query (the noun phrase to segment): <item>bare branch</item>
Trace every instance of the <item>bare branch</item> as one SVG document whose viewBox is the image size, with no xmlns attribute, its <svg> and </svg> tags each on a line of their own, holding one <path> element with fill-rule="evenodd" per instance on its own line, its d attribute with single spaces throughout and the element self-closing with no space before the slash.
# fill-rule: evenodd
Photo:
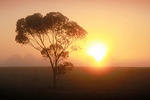
<svg viewBox="0 0 150 100">
<path fill-rule="evenodd" d="M 48 34 L 45 35 L 47 36 L 50 43 L 51 45 L 52 43 Z"/>
<path fill-rule="evenodd" d="M 32 41 L 29 41 L 29 45 L 30 45 L 34 48 L 39 51 L 42 51 L 40 49 L 34 46 L 31 42 Z"/>
<path fill-rule="evenodd" d="M 39 46 L 42 48 L 43 48 L 34 36 L 31 34 L 31 35 Z"/>
<path fill-rule="evenodd" d="M 54 64 L 51 57 L 50 56 L 50 55 L 46 49 L 46 51 L 47 55 L 50 60 L 51 66 L 52 64 L 52 68 L 54 71 Z M 44 41 L 42 41 L 41 35 L 38 35 L 39 39 L 44 47 L 45 49 L 46 47 L 44 43 Z"/>
<path fill-rule="evenodd" d="M 43 36 L 42 41 L 44 42 L 45 41 L 44 36 L 44 34 L 42 34 L 42 38 Z"/>
</svg>

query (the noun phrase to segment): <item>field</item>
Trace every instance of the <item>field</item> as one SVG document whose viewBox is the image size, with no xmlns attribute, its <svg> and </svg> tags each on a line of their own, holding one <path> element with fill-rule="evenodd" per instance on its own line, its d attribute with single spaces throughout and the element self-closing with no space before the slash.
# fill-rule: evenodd
<svg viewBox="0 0 150 100">
<path fill-rule="evenodd" d="M 63 75 L 61 79 L 58 82 L 57 86 L 58 86 L 57 90 L 53 90 L 52 87 L 52 73 L 50 68 L 48 67 L 1 67 L 0 70 L 0 92 L 1 98 L 17 100 L 34 100 L 32 99 L 41 100 L 68 99 L 71 100 L 107 100 L 109 99 L 114 100 L 118 99 L 123 100 L 135 100 L 139 99 L 142 100 L 150 96 L 150 68 L 146 67 L 120 67 L 100 68 L 78 67 L 74 68 L 74 70 Z"/>
</svg>

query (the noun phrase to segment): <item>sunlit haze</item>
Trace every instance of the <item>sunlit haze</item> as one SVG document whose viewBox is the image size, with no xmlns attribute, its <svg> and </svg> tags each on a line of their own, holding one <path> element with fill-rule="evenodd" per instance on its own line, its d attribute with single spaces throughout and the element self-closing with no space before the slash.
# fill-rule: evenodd
<svg viewBox="0 0 150 100">
<path fill-rule="evenodd" d="M 35 50 L 35 49 L 28 45 L 21 45 L 16 43 L 15 39 L 16 33 L 15 31 L 16 27 L 16 23 L 18 19 L 23 18 L 29 15 L 36 13 L 40 13 L 44 15 L 50 12 L 60 12 L 71 20 L 76 22 L 85 29 L 88 33 L 86 40 L 83 44 L 79 43 L 82 49 L 71 53 L 68 60 L 72 62 L 76 66 L 150 66 L 150 33 L 150 0 L 0 0 L 0 14 L 1 12 L 0 21 L 1 19 L 0 28 L 0 66 L 14 66 L 19 65 L 23 66 L 30 65 L 35 66 L 39 65 L 40 66 L 45 65 L 43 66 L 48 66 L 49 64 L 48 60 L 44 60 L 39 52 Z"/>
</svg>

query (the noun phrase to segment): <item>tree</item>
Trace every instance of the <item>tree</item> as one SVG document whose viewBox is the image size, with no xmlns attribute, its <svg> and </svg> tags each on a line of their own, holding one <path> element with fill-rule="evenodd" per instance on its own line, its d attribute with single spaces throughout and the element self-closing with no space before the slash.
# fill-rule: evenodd
<svg viewBox="0 0 150 100">
<path fill-rule="evenodd" d="M 16 34 L 15 40 L 16 42 L 24 45 L 28 44 L 30 45 L 37 50 L 41 52 L 42 56 L 48 59 L 49 59 L 51 67 L 52 67 L 53 75 L 53 85 L 55 89 L 56 87 L 56 82 L 62 74 L 66 73 L 66 71 L 72 70 L 74 66 L 73 65 L 71 62 L 67 62 L 63 61 L 65 60 L 69 57 L 69 53 L 73 50 L 77 50 L 78 48 L 79 47 L 75 45 L 75 42 L 79 40 L 84 39 L 87 33 L 84 29 L 75 22 L 71 21 L 65 16 L 63 15 L 59 12 L 50 12 L 43 16 L 39 13 L 36 13 L 32 15 L 27 16 L 26 18 L 22 18 L 17 21 L 16 26 L 16 30 L 17 36 Z"/>
</svg>

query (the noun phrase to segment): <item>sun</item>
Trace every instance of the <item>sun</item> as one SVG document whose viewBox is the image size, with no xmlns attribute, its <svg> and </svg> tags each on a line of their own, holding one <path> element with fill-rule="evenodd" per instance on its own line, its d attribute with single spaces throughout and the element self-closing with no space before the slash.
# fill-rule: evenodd
<svg viewBox="0 0 150 100">
<path fill-rule="evenodd" d="M 99 61 L 103 59 L 107 52 L 107 50 L 106 46 L 100 43 L 95 43 L 90 46 L 89 47 L 87 51 L 88 55 L 89 55 L 95 58 L 95 60 L 99 62 Z"/>
</svg>

